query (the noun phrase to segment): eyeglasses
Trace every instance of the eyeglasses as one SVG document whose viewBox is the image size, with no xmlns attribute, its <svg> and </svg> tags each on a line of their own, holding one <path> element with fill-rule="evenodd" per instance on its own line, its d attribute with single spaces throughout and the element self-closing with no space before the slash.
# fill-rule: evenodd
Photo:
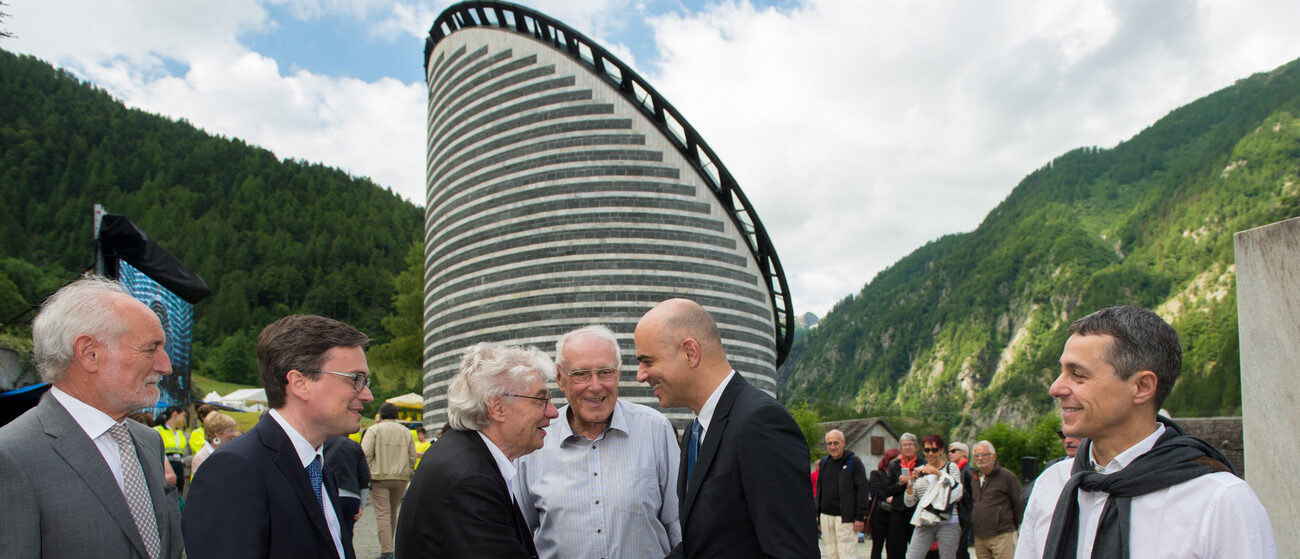
<svg viewBox="0 0 1300 559">
<path fill-rule="evenodd" d="M 926 447 L 922 449 L 926 453 L 937 453 L 942 452 L 943 449 L 940 448 Z"/>
<path fill-rule="evenodd" d="M 506 393 L 505 396 L 510 396 L 527 399 L 534 400 L 542 402 L 541 406 L 544 408 L 551 399 L 549 391 L 543 396 L 529 396 L 520 394 Z"/>
<path fill-rule="evenodd" d="M 354 390 L 359 393 L 367 388 L 370 384 L 370 379 L 366 373 L 347 373 L 321 370 L 317 372 L 351 378 L 353 382 Z"/>
<path fill-rule="evenodd" d="M 600 382 L 607 382 L 618 379 L 620 374 L 619 369 L 615 368 L 584 369 L 565 371 L 561 366 L 559 369 L 567 375 L 574 382 L 580 384 L 584 384 L 589 382 L 594 374 Z"/>
<path fill-rule="evenodd" d="M 974 456 L 976 458 L 983 458 L 993 456 L 992 454 L 988 453 L 975 453 Z"/>
</svg>

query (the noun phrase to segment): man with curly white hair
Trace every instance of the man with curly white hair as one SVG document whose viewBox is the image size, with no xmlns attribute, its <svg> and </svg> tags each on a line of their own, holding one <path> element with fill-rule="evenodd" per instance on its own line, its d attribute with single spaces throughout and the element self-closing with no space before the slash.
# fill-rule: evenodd
<svg viewBox="0 0 1300 559">
<path fill-rule="evenodd" d="M 515 501 L 511 484 L 516 471 L 512 461 L 542 447 L 550 421 L 559 416 L 545 382 L 555 376 L 554 365 L 546 355 L 536 348 L 480 343 L 467 350 L 446 395 L 451 429 L 433 444 L 412 480 L 399 515 L 396 542 L 396 556 L 405 559 L 478 556 L 498 558 L 537 557 L 529 529 Z"/>
</svg>

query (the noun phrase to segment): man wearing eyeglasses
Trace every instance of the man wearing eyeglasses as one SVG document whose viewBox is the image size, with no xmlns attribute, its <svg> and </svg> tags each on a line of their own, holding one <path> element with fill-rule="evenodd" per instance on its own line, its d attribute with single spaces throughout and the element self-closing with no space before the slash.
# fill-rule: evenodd
<svg viewBox="0 0 1300 559">
<path fill-rule="evenodd" d="M 635 557 L 663 557 L 681 540 L 676 484 L 680 452 L 671 423 L 660 413 L 646 406 L 618 399 L 621 353 L 615 334 L 603 325 L 591 325 L 563 334 L 556 345 L 556 381 L 569 403 L 558 411 L 562 420 L 549 425 L 543 448 L 519 459 L 514 489 L 530 529 L 536 529 L 534 540 L 540 557 Z"/>
<path fill-rule="evenodd" d="M 394 548 L 394 528 L 401 499 L 413 474 L 417 454 L 410 430 L 397 421 L 398 411 L 394 404 L 386 402 L 379 407 L 380 422 L 366 430 L 361 444 L 372 476 L 371 496 L 374 507 L 381 552 L 380 559 L 392 559 Z"/>
<path fill-rule="evenodd" d="M 271 408 L 252 429 L 211 455 L 204 463 L 204 476 L 196 477 L 189 493 L 182 523 L 189 559 L 244 557 L 332 557 L 354 559 L 354 552 L 342 544 L 338 490 L 332 473 L 323 469 L 322 445 L 327 438 L 357 432 L 363 406 L 374 399 L 369 389 L 369 370 L 364 352 L 370 338 L 345 323 L 315 315 L 290 315 L 271 324 L 262 331 L 257 342 L 258 367 Z"/>
<path fill-rule="evenodd" d="M 1023 517 L 1024 505 L 1020 499 L 1021 487 L 1016 475 L 997 464 L 995 447 L 988 440 L 981 440 L 974 447 L 974 460 L 978 470 L 977 479 L 970 486 L 974 504 L 972 516 L 976 552 L 978 559 L 1011 559 L 1015 554 L 1016 531 Z"/>
</svg>

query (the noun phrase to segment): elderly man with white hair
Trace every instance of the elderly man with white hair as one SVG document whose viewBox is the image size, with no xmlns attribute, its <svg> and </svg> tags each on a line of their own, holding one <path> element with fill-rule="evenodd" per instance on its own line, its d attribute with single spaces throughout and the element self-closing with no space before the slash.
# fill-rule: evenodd
<svg viewBox="0 0 1300 559">
<path fill-rule="evenodd" d="M 1024 514 L 1024 505 L 1020 497 L 1021 487 L 1017 475 L 997 464 L 995 447 L 988 440 L 982 440 L 975 444 L 973 457 L 978 470 L 976 482 L 971 484 L 972 497 L 974 502 L 972 516 L 976 554 L 979 559 L 1009 559 L 1015 555 L 1016 533 Z"/>
<path fill-rule="evenodd" d="M 155 431 L 127 418 L 129 413 L 158 403 L 160 379 L 172 372 L 161 321 L 150 308 L 132 297 L 120 283 L 101 277 L 87 277 L 60 289 L 46 300 L 32 324 L 35 364 L 43 380 L 53 385 L 36 406 L 0 429 L 0 502 L 4 502 L 5 518 L 0 523 L 0 557 L 63 557 L 180 558 L 182 551 L 181 517 L 174 492 L 164 488 L 161 438 Z"/>
<path fill-rule="evenodd" d="M 681 541 L 676 490 L 680 453 L 674 429 L 668 419 L 654 408 L 618 399 L 621 357 L 615 333 L 603 325 L 590 325 L 563 334 L 556 343 L 557 384 L 569 403 L 558 411 L 562 417 L 548 428 L 544 448 L 518 460 L 515 490 L 521 510 L 530 527 L 536 529 L 535 543 L 541 558 L 595 557 L 616 558 L 664 557 Z"/>
<path fill-rule="evenodd" d="M 542 447 L 549 422 L 558 416 L 545 382 L 554 376 L 554 364 L 537 348 L 480 343 L 467 350 L 447 393 L 449 423 L 452 428 L 433 444 L 411 481 L 397 524 L 396 556 L 405 559 L 476 556 L 498 558 L 537 557 L 529 528 L 516 504 L 511 484 L 516 471 L 512 461 Z"/>
</svg>

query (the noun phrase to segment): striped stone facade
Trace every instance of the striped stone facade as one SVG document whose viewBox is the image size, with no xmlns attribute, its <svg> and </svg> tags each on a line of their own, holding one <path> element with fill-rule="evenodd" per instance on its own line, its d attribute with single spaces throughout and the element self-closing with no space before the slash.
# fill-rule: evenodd
<svg viewBox="0 0 1300 559">
<path fill-rule="evenodd" d="M 480 341 L 534 345 L 554 356 L 554 341 L 565 331 L 592 323 L 604 323 L 619 335 L 623 362 L 620 397 L 658 408 L 651 390 L 637 382 L 632 334 L 638 318 L 653 305 L 672 296 L 697 300 L 716 317 L 731 364 L 763 391 L 776 392 L 777 313 L 758 261 L 735 221 L 701 174 L 651 119 L 605 79 L 568 54 L 530 36 L 492 27 L 463 28 L 432 43 L 426 62 L 428 86 L 424 375 L 425 422 L 439 427 L 445 420 L 445 393 L 465 348 Z M 693 417 L 687 409 L 664 410 L 679 427 Z M 556 406 L 565 404 L 557 389 Z"/>
</svg>

